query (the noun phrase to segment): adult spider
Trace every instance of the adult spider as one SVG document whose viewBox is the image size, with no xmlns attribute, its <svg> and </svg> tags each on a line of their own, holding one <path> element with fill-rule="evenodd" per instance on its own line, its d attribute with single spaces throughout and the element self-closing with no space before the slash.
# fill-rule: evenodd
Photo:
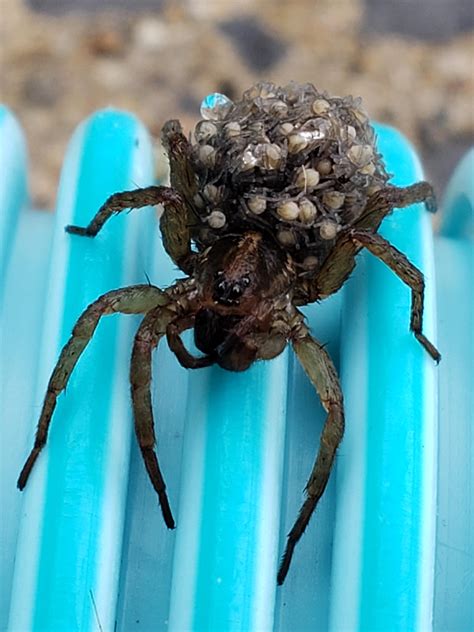
<svg viewBox="0 0 474 632">
<path fill-rule="evenodd" d="M 402 188 L 389 185 L 383 162 L 376 149 L 374 133 L 358 99 L 331 97 L 309 84 L 278 87 L 270 83 L 255 84 L 234 104 L 221 95 L 213 95 L 202 112 L 204 117 L 195 127 L 193 142 L 187 140 L 178 121 L 167 122 L 161 136 L 169 155 L 171 187 L 154 186 L 113 194 L 99 210 L 87 227 L 67 226 L 67 232 L 93 238 L 112 214 L 128 209 L 163 204 L 160 226 L 166 252 L 187 277 L 164 290 L 151 285 L 137 285 L 108 292 L 91 304 L 79 318 L 50 378 L 33 447 L 19 477 L 18 488 L 23 489 L 38 455 L 45 444 L 56 401 L 103 315 L 117 312 L 145 314 L 134 340 L 130 378 L 136 433 L 146 468 L 158 496 L 166 526 L 175 526 L 154 447 L 155 439 L 150 390 L 152 352 L 163 335 L 180 363 L 187 368 L 199 368 L 215 364 L 232 371 L 246 370 L 255 360 L 275 358 L 289 341 L 318 393 L 327 414 L 315 462 L 306 487 L 306 498 L 289 536 L 277 577 L 279 585 L 285 580 L 295 547 L 325 489 L 344 428 L 343 397 L 334 365 L 322 345 L 311 336 L 298 307 L 328 297 L 342 286 L 355 266 L 355 257 L 364 247 L 390 267 L 412 290 L 410 329 L 435 361 L 441 359 L 438 351 L 422 332 L 424 287 L 423 274 L 399 251 L 377 233 L 383 218 L 396 208 L 423 201 L 433 206 L 433 188 L 425 181 Z M 204 355 L 196 358 L 183 345 L 180 333 L 193 327 L 196 346 Z"/>
</svg>

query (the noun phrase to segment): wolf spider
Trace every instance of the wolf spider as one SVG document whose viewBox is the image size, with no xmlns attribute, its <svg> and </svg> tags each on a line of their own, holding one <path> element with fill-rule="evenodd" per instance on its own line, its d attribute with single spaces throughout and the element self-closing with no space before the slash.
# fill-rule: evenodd
<svg viewBox="0 0 474 632">
<path fill-rule="evenodd" d="M 372 192 L 357 216 L 308 250 L 313 258 L 309 269 L 303 266 L 301 254 L 275 235 L 273 215 L 265 221 L 258 215 L 245 214 L 224 229 L 218 216 L 202 210 L 202 184 L 219 181 L 209 164 L 204 171 L 195 156 L 195 149 L 182 133 L 179 121 L 170 121 L 163 127 L 162 138 L 169 155 L 172 186 L 153 186 L 113 194 L 102 206 L 87 227 L 69 226 L 65 229 L 71 234 L 94 237 L 110 217 L 125 210 L 160 204 L 164 207 L 160 227 L 166 252 L 186 277 L 163 290 L 151 285 L 135 285 L 106 293 L 91 304 L 78 319 L 50 377 L 33 448 L 20 474 L 17 487 L 24 488 L 36 460 L 45 444 L 57 397 L 65 388 L 76 363 L 92 337 L 102 316 L 114 313 L 145 314 L 134 339 L 131 361 L 130 380 L 136 435 L 148 475 L 157 494 L 165 523 L 171 530 L 175 525 L 154 447 L 155 437 L 150 389 L 152 352 L 162 337 L 166 337 L 169 346 L 182 366 L 194 369 L 216 364 L 230 371 L 244 371 L 255 361 L 275 358 L 290 343 L 320 398 L 327 415 L 320 439 L 319 450 L 305 489 L 307 495 L 289 535 L 277 576 L 278 584 L 282 584 L 287 574 L 296 544 L 302 535 L 326 487 L 337 449 L 343 436 L 344 426 L 343 396 L 335 368 L 326 350 L 311 334 L 298 307 L 326 298 L 340 289 L 354 268 L 356 255 L 364 248 L 384 262 L 412 291 L 410 327 L 416 338 L 437 363 L 440 358 L 439 352 L 422 332 L 424 285 L 423 275 L 402 253 L 376 232 L 382 221 L 394 208 L 433 200 L 432 187 L 424 181 L 402 188 L 385 184 Z M 181 338 L 181 333 L 193 327 L 195 345 L 204 354 L 198 357 L 187 350 Z M 267 177 L 278 161 L 269 162 L 270 150 L 266 150 L 266 162 L 258 172 L 270 188 L 276 184 Z M 234 167 L 224 162 L 221 178 L 231 173 L 233 179 L 224 180 L 230 188 L 235 184 Z M 303 157 L 310 160 L 318 150 L 321 165 L 321 150 L 312 146 Z M 237 185 L 229 199 L 235 203 L 240 194 Z M 289 230 L 298 229 L 293 218 L 288 221 Z M 286 169 L 298 151 L 289 152 Z M 207 160 L 211 150 L 205 150 L 200 159 Z M 295 168 L 301 169 L 302 161 L 299 157 Z M 281 91 L 279 104 L 288 94 Z M 277 221 L 284 219 L 284 206 Z M 280 176 L 286 174 L 280 164 Z"/>
</svg>

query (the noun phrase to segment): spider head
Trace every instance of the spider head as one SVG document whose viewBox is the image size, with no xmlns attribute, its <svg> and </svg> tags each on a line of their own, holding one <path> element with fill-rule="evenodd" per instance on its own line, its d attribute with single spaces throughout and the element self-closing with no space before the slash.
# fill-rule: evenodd
<svg viewBox="0 0 474 632">
<path fill-rule="evenodd" d="M 251 231 L 241 235 L 228 235 L 220 239 L 204 252 L 199 263 L 196 276 L 200 284 L 205 302 L 226 308 L 238 308 L 244 313 L 259 301 L 279 296 L 288 291 L 294 274 L 288 256 L 275 242 L 267 240 L 259 233 Z"/>
</svg>

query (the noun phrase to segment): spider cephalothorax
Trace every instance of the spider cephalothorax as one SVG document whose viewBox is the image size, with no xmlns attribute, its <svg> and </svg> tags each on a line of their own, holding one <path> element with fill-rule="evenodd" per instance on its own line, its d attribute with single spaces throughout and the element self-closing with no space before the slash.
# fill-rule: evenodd
<svg viewBox="0 0 474 632">
<path fill-rule="evenodd" d="M 197 258 L 195 273 L 197 290 L 195 323 L 194 328 L 196 345 L 200 350 L 214 358 L 219 365 L 230 370 L 245 370 L 255 359 L 269 359 L 279 354 L 287 343 L 275 329 L 274 322 L 276 311 L 288 312 L 291 308 L 291 292 L 295 277 L 295 270 L 290 256 L 274 242 L 265 238 L 260 232 L 248 231 L 242 235 L 221 237 Z"/>
<path fill-rule="evenodd" d="M 310 334 L 298 307 L 327 297 L 339 289 L 353 270 L 357 253 L 364 247 L 388 265 L 412 290 L 410 329 L 435 361 L 441 359 L 437 350 L 422 332 L 424 286 L 423 275 L 405 256 L 377 233 L 380 223 L 395 208 L 423 201 L 433 204 L 432 187 L 425 181 L 401 188 L 387 184 L 388 177 L 375 145 L 374 133 L 358 99 L 331 97 L 309 84 L 291 84 L 282 88 L 269 83 L 257 83 L 235 104 L 221 95 L 213 95 L 203 110 L 204 119 L 196 125 L 192 142 L 187 140 L 178 121 L 167 122 L 161 135 L 169 156 L 171 187 L 154 186 L 111 195 L 87 227 L 67 226 L 68 233 L 94 237 L 113 213 L 154 204 L 164 205 L 160 226 L 166 252 L 187 277 L 164 290 L 151 285 L 137 285 L 109 292 L 92 303 L 80 316 L 50 378 L 33 448 L 17 481 L 22 490 L 45 441 L 58 394 L 64 389 L 78 358 L 90 340 L 102 315 L 118 312 L 145 314 L 133 344 L 130 376 L 136 433 L 149 477 L 157 493 L 167 527 L 175 526 L 154 448 L 155 440 L 150 391 L 152 351 L 164 335 L 181 365 L 193 369 L 216 363 L 227 370 L 243 371 L 256 360 L 275 358 L 290 342 L 327 411 L 319 451 L 306 487 L 306 499 L 288 538 L 277 581 L 284 582 L 295 547 L 325 489 L 344 427 L 343 399 L 336 371 L 327 352 Z M 203 355 L 194 357 L 183 344 L 180 333 L 193 327 L 195 343 Z"/>
</svg>

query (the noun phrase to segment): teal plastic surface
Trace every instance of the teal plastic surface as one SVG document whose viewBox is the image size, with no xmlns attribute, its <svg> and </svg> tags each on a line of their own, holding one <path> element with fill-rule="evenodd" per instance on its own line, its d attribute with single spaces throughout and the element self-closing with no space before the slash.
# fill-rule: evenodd
<svg viewBox="0 0 474 632">
<path fill-rule="evenodd" d="M 441 233 L 433 238 L 430 219 L 422 206 L 397 211 L 383 224 L 382 233 L 424 270 L 427 284 L 425 328 L 444 356 L 437 369 L 408 331 L 410 295 L 406 287 L 377 260 L 365 253 L 343 291 L 305 312 L 315 335 L 326 344 L 341 373 L 347 412 L 347 429 L 328 488 L 298 548 L 285 585 L 277 589 L 276 570 L 286 535 L 296 515 L 325 418 L 318 399 L 290 350 L 239 375 L 214 368 L 186 372 L 163 344 L 155 354 L 153 394 L 160 457 L 178 529 L 167 531 L 133 437 L 128 375 L 131 341 L 139 319 L 125 316 L 104 318 L 57 406 L 47 444 L 22 495 L 15 489 L 16 478 L 30 447 L 46 383 L 59 352 L 81 311 L 103 291 L 147 280 L 161 286 L 171 284 L 179 274 L 164 254 L 153 208 L 115 217 L 93 241 L 69 235 L 62 230 L 67 223 L 85 224 L 109 193 L 152 183 L 154 170 L 150 139 L 140 123 L 130 114 L 109 110 L 95 114 L 77 129 L 66 154 L 55 215 L 26 209 L 26 160 L 21 132 L 10 113 L 2 109 L 0 119 L 2 174 L 0 193 L 5 285 L 1 316 L 2 407 L 1 502 L 8 520 L 1 520 L 1 631 L 184 630 L 367 631 L 371 630 L 473 630 L 473 426 L 472 385 L 473 367 L 472 152 L 459 167 L 442 204 Z M 418 160 L 408 142 L 394 130 L 378 125 L 379 145 L 396 184 L 409 184 L 423 177 Z"/>
<path fill-rule="evenodd" d="M 435 567 L 436 574 L 434 610 L 435 631 L 440 632 L 447 630 L 474 630 L 474 349 L 474 148 L 463 159 L 454 173 L 444 198 L 440 229 L 435 241 L 435 252 L 437 271 L 438 338 L 443 348 L 443 360 L 439 366 L 439 406 L 440 414 L 438 468 L 437 541 Z"/>
</svg>

